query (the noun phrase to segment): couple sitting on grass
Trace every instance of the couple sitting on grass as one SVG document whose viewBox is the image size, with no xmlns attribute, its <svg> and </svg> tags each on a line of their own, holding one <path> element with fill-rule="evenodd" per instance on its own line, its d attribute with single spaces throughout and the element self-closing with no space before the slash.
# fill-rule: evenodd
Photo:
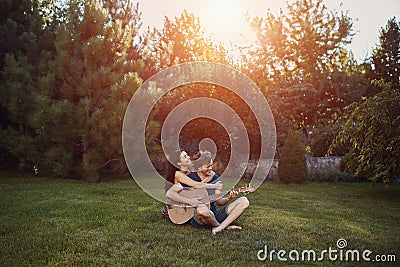
<svg viewBox="0 0 400 267">
<path fill-rule="evenodd" d="M 244 196 L 232 201 L 237 195 L 238 191 L 230 191 L 229 194 L 210 203 L 201 203 L 198 199 L 185 197 L 180 194 L 184 187 L 199 188 L 205 188 L 210 195 L 221 193 L 222 185 L 217 174 L 212 170 L 213 164 L 213 159 L 212 154 L 208 151 L 200 151 L 198 155 L 196 172 L 191 172 L 193 165 L 189 155 L 184 151 L 176 151 L 169 156 L 170 165 L 168 169 L 166 180 L 166 195 L 168 199 L 177 202 L 183 203 L 195 208 L 194 215 L 191 219 L 191 225 L 196 228 L 210 228 L 212 231 L 212 236 L 224 230 L 241 230 L 242 227 L 230 224 L 244 212 L 249 205 L 248 199 Z M 163 214 L 168 217 L 167 206 Z M 217 209 L 216 205 L 225 207 Z"/>
</svg>

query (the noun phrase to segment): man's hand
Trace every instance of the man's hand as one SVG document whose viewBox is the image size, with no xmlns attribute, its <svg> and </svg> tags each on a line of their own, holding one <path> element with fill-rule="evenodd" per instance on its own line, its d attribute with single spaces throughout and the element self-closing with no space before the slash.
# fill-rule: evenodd
<svg viewBox="0 0 400 267">
<path fill-rule="evenodd" d="M 239 191 L 235 190 L 231 190 L 229 193 L 229 198 L 230 200 L 236 197 L 239 193 Z"/>
</svg>

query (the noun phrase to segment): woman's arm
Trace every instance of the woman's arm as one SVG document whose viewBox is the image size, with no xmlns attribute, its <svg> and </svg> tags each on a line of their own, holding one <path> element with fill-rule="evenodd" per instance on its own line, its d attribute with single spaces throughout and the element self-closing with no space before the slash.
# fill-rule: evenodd
<svg viewBox="0 0 400 267">
<path fill-rule="evenodd" d="M 211 174 L 207 176 L 203 181 L 202 179 L 202 183 L 206 183 L 210 182 L 213 178 L 215 174 L 215 172 L 213 171 L 211 171 Z"/>
<path fill-rule="evenodd" d="M 201 203 L 198 199 L 192 198 L 187 198 L 179 194 L 183 189 L 182 185 L 180 184 L 174 184 L 166 193 L 166 197 L 174 201 L 182 203 L 185 203 L 191 206 L 196 207 L 200 205 Z"/>
<path fill-rule="evenodd" d="M 214 184 L 210 184 L 202 182 L 198 182 L 193 180 L 184 174 L 180 172 L 176 172 L 175 176 L 175 180 L 179 182 L 180 183 L 182 183 L 194 188 L 216 189 L 220 190 L 222 189 L 222 185 L 221 182 L 217 182 Z"/>
</svg>

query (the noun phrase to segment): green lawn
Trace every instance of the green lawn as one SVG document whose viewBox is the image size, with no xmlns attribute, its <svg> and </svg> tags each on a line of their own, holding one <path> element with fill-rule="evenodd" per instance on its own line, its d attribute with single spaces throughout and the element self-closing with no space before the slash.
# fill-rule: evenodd
<svg viewBox="0 0 400 267">
<path fill-rule="evenodd" d="M 305 261 L 291 261 L 288 254 L 292 249 L 301 252 L 305 250 L 315 250 L 318 254 L 325 249 L 338 249 L 335 242 L 341 238 L 347 239 L 347 247 L 342 250 L 373 251 L 369 258 L 373 259 L 377 255 L 396 255 L 396 262 L 381 264 L 385 266 L 397 266 L 400 260 L 400 187 L 353 183 L 311 183 L 304 185 L 290 185 L 268 182 L 249 195 L 250 207 L 237 222 L 245 229 L 240 232 L 225 232 L 213 237 L 209 230 L 193 229 L 190 225 L 177 226 L 161 218 L 162 203 L 155 201 L 140 189 L 132 179 L 88 184 L 78 181 L 54 179 L 24 175 L 8 172 L 0 172 L 0 266 L 158 266 L 282 266 L 275 252 L 273 260 L 259 261 L 256 254 L 266 246 L 271 250 L 285 250 L 286 264 L 316 266 L 382 266 L 374 262 L 361 262 L 330 261 L 326 253 L 323 262 Z"/>
</svg>

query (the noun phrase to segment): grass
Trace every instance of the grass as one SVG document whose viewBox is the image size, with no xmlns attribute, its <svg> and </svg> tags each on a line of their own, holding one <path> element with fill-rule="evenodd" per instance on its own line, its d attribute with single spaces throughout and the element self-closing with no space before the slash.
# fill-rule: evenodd
<svg viewBox="0 0 400 267">
<path fill-rule="evenodd" d="M 207 266 L 280 266 L 284 265 L 275 256 L 273 260 L 259 261 L 256 253 L 267 245 L 269 250 L 313 250 L 319 252 L 330 247 L 337 249 L 336 242 L 340 237 L 347 240 L 347 249 L 362 251 L 368 249 L 372 251 L 371 258 L 378 254 L 396 254 L 396 262 L 382 264 L 382 266 L 395 266 L 400 260 L 400 187 L 376 185 L 361 183 L 310 183 L 303 185 L 286 185 L 279 183 L 265 183 L 256 191 L 249 195 L 250 207 L 237 223 L 245 229 L 240 232 L 224 232 L 212 238 L 209 230 L 194 229 L 189 225 L 174 225 L 161 217 L 162 203 L 152 199 L 137 186 L 133 179 L 101 182 L 89 184 L 78 181 L 38 177 L 2 171 L 0 177 L 0 266 Z M 327 255 L 322 262 L 288 260 L 285 264 L 316 266 L 380 266 L 377 262 L 359 262 L 329 261 Z"/>
</svg>

